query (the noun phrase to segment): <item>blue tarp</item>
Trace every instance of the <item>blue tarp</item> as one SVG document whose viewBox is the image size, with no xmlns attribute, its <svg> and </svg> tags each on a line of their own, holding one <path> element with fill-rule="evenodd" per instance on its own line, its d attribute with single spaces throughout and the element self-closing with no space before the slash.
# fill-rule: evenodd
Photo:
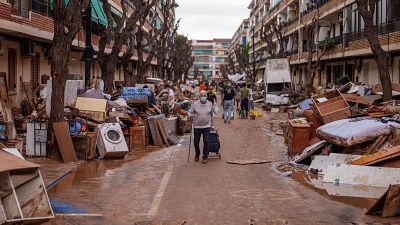
<svg viewBox="0 0 400 225">
<path fill-rule="evenodd" d="M 121 96 L 120 97 L 124 99 L 126 101 L 133 99 L 143 99 L 143 97 L 147 97 L 148 99 L 152 95 L 150 90 L 148 89 L 132 87 L 124 87 L 121 92 Z"/>
<path fill-rule="evenodd" d="M 311 109 L 310 102 L 311 104 L 312 100 L 311 98 L 309 99 L 308 99 L 300 103 L 299 104 L 300 109 L 304 110 L 308 110 Z"/>
</svg>

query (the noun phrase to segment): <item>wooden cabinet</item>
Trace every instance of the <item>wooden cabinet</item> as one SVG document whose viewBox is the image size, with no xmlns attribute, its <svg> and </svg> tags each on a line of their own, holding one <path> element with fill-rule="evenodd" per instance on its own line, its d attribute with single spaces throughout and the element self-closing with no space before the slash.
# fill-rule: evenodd
<svg viewBox="0 0 400 225">
<path fill-rule="evenodd" d="M 294 156 L 302 153 L 305 148 L 308 147 L 309 140 L 310 126 L 308 123 L 296 123 L 292 121 L 289 121 L 288 128 L 288 145 L 289 149 L 288 152 L 289 156 Z"/>
<path fill-rule="evenodd" d="M 334 90 L 320 95 L 316 95 L 312 97 L 313 105 L 315 110 L 325 124 L 335 121 L 347 118 L 351 116 L 351 111 L 350 107 L 342 95 L 338 90 Z"/>
<path fill-rule="evenodd" d="M 73 143 L 78 159 L 85 160 L 89 161 L 90 160 L 97 157 L 98 155 L 96 149 L 96 134 L 94 133 L 88 133 L 88 135 L 84 136 L 72 137 Z"/>
</svg>

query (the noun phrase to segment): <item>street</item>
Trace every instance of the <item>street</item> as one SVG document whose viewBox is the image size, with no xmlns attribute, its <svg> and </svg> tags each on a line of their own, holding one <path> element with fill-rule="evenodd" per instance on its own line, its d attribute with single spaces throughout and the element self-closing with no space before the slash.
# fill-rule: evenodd
<svg viewBox="0 0 400 225">
<path fill-rule="evenodd" d="M 185 136 L 179 145 L 158 151 L 154 151 L 141 157 L 141 153 L 132 152 L 126 161 L 92 161 L 82 166 L 49 191 L 54 210 L 67 209 L 63 215 L 59 215 L 49 224 L 186 224 L 233 224 L 349 224 L 353 222 L 397 222 L 392 219 L 386 220 L 379 217 L 369 217 L 364 215 L 364 209 L 370 206 L 358 199 L 341 198 L 333 199 L 320 191 L 311 189 L 299 179 L 299 174 L 293 174 L 293 178 L 281 176 L 271 168 L 278 162 L 287 161 L 286 148 L 282 136 L 278 135 L 280 131 L 279 123 L 281 119 L 285 119 L 285 114 L 265 113 L 264 117 L 253 121 L 236 119 L 230 125 L 224 124 L 221 119 L 217 120 L 217 127 L 219 131 L 222 145 L 222 160 L 212 158 L 206 166 L 194 161 L 194 151 L 192 147 L 190 162 L 187 162 L 189 135 Z M 273 163 L 256 165 L 232 165 L 225 162 L 229 160 L 240 160 L 259 159 L 268 160 Z"/>
</svg>

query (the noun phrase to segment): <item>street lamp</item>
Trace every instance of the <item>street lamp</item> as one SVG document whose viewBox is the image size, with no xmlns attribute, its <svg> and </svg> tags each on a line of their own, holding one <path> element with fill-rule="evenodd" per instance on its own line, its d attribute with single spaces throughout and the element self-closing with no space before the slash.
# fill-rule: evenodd
<svg viewBox="0 0 400 225">
<path fill-rule="evenodd" d="M 254 35 L 255 31 L 255 24 L 253 24 L 252 27 L 252 37 L 253 47 L 252 45 L 253 51 L 253 58 L 252 56 L 253 60 L 253 72 L 252 83 L 255 83 L 256 75 L 256 68 L 255 53 L 255 33 Z"/>
<path fill-rule="evenodd" d="M 91 1 L 89 0 L 89 2 L 86 11 L 86 28 L 85 47 L 85 55 L 84 53 L 85 59 L 85 87 L 91 86 L 90 85 L 90 81 L 91 71 L 90 73 L 91 62 L 95 53 L 92 47 L 91 43 L 92 27 L 92 23 L 91 19 L 92 15 L 91 11 L 92 7 Z"/>
</svg>

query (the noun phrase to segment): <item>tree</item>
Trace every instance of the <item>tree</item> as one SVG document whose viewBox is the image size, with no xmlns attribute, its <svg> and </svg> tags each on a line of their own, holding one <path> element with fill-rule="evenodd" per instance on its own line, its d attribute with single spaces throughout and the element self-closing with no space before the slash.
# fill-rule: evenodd
<svg viewBox="0 0 400 225">
<path fill-rule="evenodd" d="M 356 0 L 358 11 L 364 21 L 365 27 L 365 32 L 373 54 L 378 67 L 378 71 L 383 91 L 383 97 L 384 101 L 388 101 L 392 100 L 392 88 L 389 70 L 389 66 L 387 60 L 388 56 L 387 52 L 382 49 L 376 29 L 376 25 L 374 23 L 374 15 L 376 7 L 378 0 Z"/>
<path fill-rule="evenodd" d="M 255 85 L 256 76 L 256 72 L 260 67 L 261 64 L 256 62 L 262 61 L 261 60 L 264 53 L 264 48 L 259 49 L 254 52 L 254 58 L 252 63 L 250 60 L 250 46 L 249 44 L 245 44 L 243 45 L 237 45 L 234 50 L 237 64 L 238 63 L 240 70 L 244 72 L 246 76 L 247 80 L 248 80 L 253 84 L 251 85 Z M 253 63 L 256 63 L 256 69 L 257 70 L 253 71 L 253 67 L 254 67 Z"/>
<path fill-rule="evenodd" d="M 64 93 L 66 81 L 68 73 L 69 58 L 73 41 L 75 38 L 82 24 L 82 12 L 84 12 L 88 5 L 89 0 L 70 0 L 66 6 L 63 0 L 54 0 L 54 15 L 53 19 L 54 25 L 54 34 L 51 52 L 51 66 L 52 88 L 51 108 L 48 132 L 49 131 L 48 139 L 49 143 L 49 153 L 51 154 L 56 152 L 57 146 L 55 143 L 55 136 L 54 136 L 52 124 L 64 120 Z"/>
<path fill-rule="evenodd" d="M 194 57 L 192 55 L 192 46 L 190 42 L 186 36 L 181 35 L 177 35 L 173 44 L 171 57 L 172 73 L 173 73 L 172 78 L 173 81 L 176 82 L 181 79 L 184 81 L 186 80 L 190 69 L 193 65 L 194 61 Z"/>
<path fill-rule="evenodd" d="M 136 51 L 137 57 L 136 66 L 137 72 L 136 76 L 139 83 L 144 83 L 145 75 L 150 68 L 154 55 L 152 45 L 157 37 L 159 32 L 153 27 L 150 31 L 145 31 L 143 28 L 147 22 L 147 18 L 143 17 L 139 20 L 139 26 L 134 30 L 130 34 L 126 44 L 127 46 L 127 50 L 123 55 L 121 60 L 122 66 L 124 73 L 124 79 L 127 85 L 133 85 L 133 62 L 131 59 Z M 147 53 L 147 57 L 145 59 L 144 55 L 145 51 Z M 155 21 L 155 17 L 149 20 L 150 21 Z"/>
<path fill-rule="evenodd" d="M 173 45 L 176 34 L 179 27 L 179 19 L 175 25 L 175 17 L 170 16 L 170 12 L 176 5 L 175 0 L 167 0 L 163 8 L 162 12 L 164 16 L 164 20 L 161 26 L 161 30 L 159 38 L 156 39 L 155 44 L 155 51 L 157 60 L 157 64 L 158 76 L 163 79 L 171 79 L 171 74 L 172 69 L 171 60 L 171 49 Z"/>
<path fill-rule="evenodd" d="M 310 95 L 315 92 L 314 86 L 314 82 L 316 75 L 321 76 L 321 72 L 322 68 L 321 64 L 321 60 L 330 46 L 329 44 L 323 44 L 323 42 L 315 44 L 315 33 L 320 34 L 319 15 L 319 9 L 313 19 L 311 23 L 305 26 L 305 31 L 307 39 L 307 48 L 308 52 L 307 59 L 307 75 L 306 80 L 305 89 L 308 95 Z M 314 62 L 314 54 L 316 54 L 316 59 Z"/>
<path fill-rule="evenodd" d="M 103 8 L 107 18 L 108 24 L 101 36 L 99 43 L 98 62 L 101 69 L 102 77 L 105 83 L 105 93 L 112 93 L 114 76 L 119 54 L 122 50 L 122 46 L 126 44 L 129 37 L 134 30 L 138 28 L 138 23 L 141 18 L 146 18 L 149 13 L 151 8 L 155 5 L 156 1 L 152 0 L 128 0 L 134 7 L 129 7 L 132 12 L 129 16 L 127 15 L 128 11 L 128 4 L 127 0 L 121 0 L 121 4 L 123 12 L 120 18 L 117 16 L 113 17 L 110 4 L 109 4 L 108 0 L 102 0 Z M 107 46 L 111 48 L 111 52 L 107 54 L 106 50 Z"/>
<path fill-rule="evenodd" d="M 287 42 L 288 36 L 285 36 L 282 32 L 284 27 L 284 23 L 279 21 L 277 20 L 279 19 L 272 19 L 267 23 L 263 23 L 262 28 L 261 34 L 261 38 L 264 43 L 266 43 L 266 49 L 265 49 L 269 55 L 269 58 L 283 58 L 287 56 L 285 52 L 285 43 Z M 274 36 L 277 40 L 278 45 L 274 41 Z"/>
<path fill-rule="evenodd" d="M 221 67 L 221 71 L 223 78 L 228 79 L 228 75 L 232 75 L 240 72 L 242 71 L 238 71 L 236 66 L 235 61 L 233 57 L 233 54 L 229 53 L 227 58 L 225 62 Z"/>
</svg>

